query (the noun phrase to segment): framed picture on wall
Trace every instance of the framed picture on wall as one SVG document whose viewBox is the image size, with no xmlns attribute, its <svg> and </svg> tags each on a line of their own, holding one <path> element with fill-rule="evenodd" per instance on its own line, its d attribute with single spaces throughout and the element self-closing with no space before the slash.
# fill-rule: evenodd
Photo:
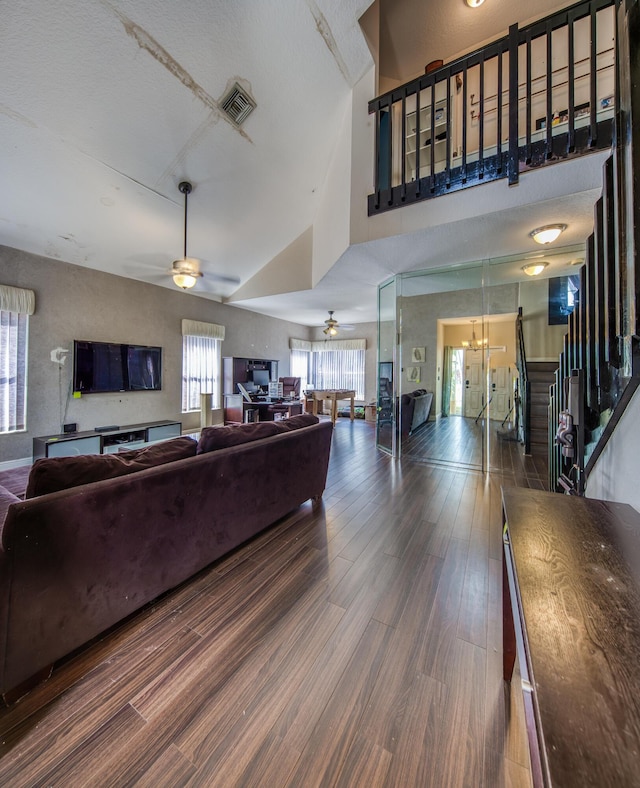
<svg viewBox="0 0 640 788">
<path fill-rule="evenodd" d="M 425 352 L 425 347 L 413 347 L 412 350 L 412 357 L 411 359 L 413 363 L 424 363 L 426 357 Z"/>
<path fill-rule="evenodd" d="M 421 366 L 410 366 L 406 368 L 407 382 L 419 383 L 421 375 Z"/>
</svg>

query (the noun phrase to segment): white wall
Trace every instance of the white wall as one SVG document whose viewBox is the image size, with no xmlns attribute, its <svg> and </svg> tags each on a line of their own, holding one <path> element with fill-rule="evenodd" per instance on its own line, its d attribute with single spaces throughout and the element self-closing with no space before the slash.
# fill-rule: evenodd
<svg viewBox="0 0 640 788">
<path fill-rule="evenodd" d="M 628 503 L 640 512 L 640 488 L 638 472 L 638 446 L 640 442 L 640 389 L 638 389 L 632 398 L 614 432 L 597 461 L 587 481 L 586 497 Z"/>
</svg>

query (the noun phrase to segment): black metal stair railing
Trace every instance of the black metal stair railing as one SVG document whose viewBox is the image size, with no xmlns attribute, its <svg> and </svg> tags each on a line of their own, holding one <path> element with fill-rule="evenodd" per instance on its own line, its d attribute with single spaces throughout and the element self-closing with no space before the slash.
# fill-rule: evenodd
<svg viewBox="0 0 640 788">
<path fill-rule="evenodd" d="M 523 328 L 522 308 L 520 306 L 516 320 L 516 367 L 518 371 L 518 381 L 517 414 L 516 420 L 519 426 L 518 440 L 523 444 L 525 454 L 531 454 L 531 384 L 528 377 Z"/>
<path fill-rule="evenodd" d="M 590 473 L 632 396 L 640 384 L 640 353 L 636 331 L 635 307 L 631 310 L 629 305 L 637 303 L 638 291 L 629 292 L 629 276 L 634 279 L 635 261 L 629 270 L 623 266 L 621 252 L 623 248 L 618 231 L 623 221 L 620 215 L 619 183 L 623 164 L 621 150 L 616 150 L 603 167 L 603 192 L 595 207 L 594 231 L 588 240 L 585 263 L 581 270 L 578 301 L 570 318 L 555 382 L 551 389 L 549 412 L 549 434 L 554 436 L 562 413 L 569 413 L 574 423 L 574 452 L 568 456 L 552 438 L 549 447 L 549 486 L 551 490 L 583 493 Z M 576 386 L 577 394 L 571 392 L 572 384 Z"/>
<path fill-rule="evenodd" d="M 521 29 L 513 24 L 507 36 L 369 102 L 369 113 L 375 113 L 375 192 L 367 198 L 370 215 L 492 180 L 507 178 L 513 185 L 526 170 L 611 146 L 613 132 L 615 68 L 614 0 L 587 0 Z"/>
</svg>

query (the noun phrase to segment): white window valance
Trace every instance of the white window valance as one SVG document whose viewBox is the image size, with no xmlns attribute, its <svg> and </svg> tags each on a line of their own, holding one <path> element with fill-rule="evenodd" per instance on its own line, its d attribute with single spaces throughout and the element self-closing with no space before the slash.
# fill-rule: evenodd
<svg viewBox="0 0 640 788">
<path fill-rule="evenodd" d="M 35 313 L 35 291 L 3 285 L 0 285 L 0 311 L 13 312 L 13 313 L 31 315 Z"/>
<path fill-rule="evenodd" d="M 311 343 L 311 348 L 313 352 L 326 352 L 352 350 L 366 350 L 366 339 L 356 339 L 340 340 L 333 339 L 329 340 L 325 340 L 315 341 Z"/>
<path fill-rule="evenodd" d="M 312 344 L 310 341 L 292 338 L 289 339 L 289 345 L 291 350 L 295 350 L 311 352 L 312 348 Z"/>
<path fill-rule="evenodd" d="M 289 345 L 291 350 L 295 350 L 311 352 L 320 352 L 350 350 L 366 350 L 366 339 L 360 339 L 338 340 L 334 339 L 328 340 L 308 341 L 294 338 L 290 338 Z"/>
<path fill-rule="evenodd" d="M 225 326 L 211 323 L 186 319 L 182 319 L 182 336 L 195 336 L 212 338 L 213 339 L 224 340 L 225 336 Z"/>
</svg>

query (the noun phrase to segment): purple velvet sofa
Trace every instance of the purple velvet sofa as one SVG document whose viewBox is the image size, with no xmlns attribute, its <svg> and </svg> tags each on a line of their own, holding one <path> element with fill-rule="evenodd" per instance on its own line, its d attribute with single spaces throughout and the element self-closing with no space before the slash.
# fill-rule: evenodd
<svg viewBox="0 0 640 788">
<path fill-rule="evenodd" d="M 324 492 L 332 434 L 330 422 L 308 423 L 315 417 L 302 416 L 298 430 L 267 422 L 233 428 L 208 428 L 209 447 L 204 430 L 198 448 L 214 449 L 192 456 L 107 479 L 33 497 L 23 501 L 8 500 L 0 550 L 0 692 L 7 701 L 15 699 L 39 678 L 46 676 L 54 662 L 72 652 L 141 607 L 187 579 L 309 499 L 318 499 Z M 250 442 L 231 445 L 245 432 Z"/>
</svg>

